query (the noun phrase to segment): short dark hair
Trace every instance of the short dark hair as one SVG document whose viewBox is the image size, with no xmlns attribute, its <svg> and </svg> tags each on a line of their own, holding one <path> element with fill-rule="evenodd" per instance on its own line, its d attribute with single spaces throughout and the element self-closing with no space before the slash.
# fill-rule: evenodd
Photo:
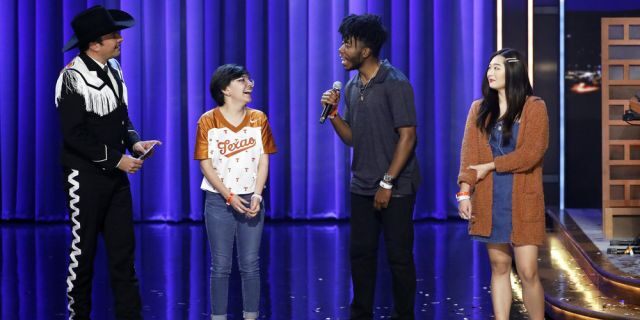
<svg viewBox="0 0 640 320">
<path fill-rule="evenodd" d="M 373 56 L 378 57 L 382 46 L 387 41 L 387 32 L 379 16 L 369 14 L 359 15 L 351 14 L 343 19 L 339 28 L 339 33 L 342 35 L 343 41 L 348 41 L 352 38 L 362 41 L 365 45 L 367 47 L 371 49 Z"/>
<path fill-rule="evenodd" d="M 101 36 L 96 39 L 91 41 L 81 42 L 79 42 L 78 47 L 80 52 L 82 53 L 86 52 L 89 48 L 91 42 L 95 42 L 101 44 L 102 44 L 102 36 Z"/>
<path fill-rule="evenodd" d="M 221 91 L 228 87 L 230 83 L 234 80 L 242 77 L 249 74 L 245 67 L 240 65 L 234 64 L 226 64 L 217 68 L 213 75 L 210 82 L 210 92 L 213 99 L 214 99 L 218 106 L 224 105 L 224 95 Z"/>
</svg>

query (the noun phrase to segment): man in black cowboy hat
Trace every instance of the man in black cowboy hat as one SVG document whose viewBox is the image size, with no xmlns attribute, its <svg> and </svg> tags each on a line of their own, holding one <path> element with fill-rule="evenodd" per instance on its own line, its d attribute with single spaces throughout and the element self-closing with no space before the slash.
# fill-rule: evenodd
<svg viewBox="0 0 640 320">
<path fill-rule="evenodd" d="M 80 52 L 62 71 L 57 81 L 55 101 L 58 110 L 63 139 L 61 161 L 66 178 L 66 187 L 72 232 L 72 239 L 67 281 L 69 319 L 89 319 L 91 306 L 91 289 L 94 259 L 98 233 L 103 233 L 109 260 L 110 279 L 115 298 L 115 311 L 117 319 L 141 319 L 141 305 L 138 283 L 134 268 L 134 238 L 131 193 L 127 173 L 132 174 L 141 169 L 144 161 L 126 154 L 126 149 L 137 155 L 143 154 L 155 144 L 160 144 L 158 140 L 141 141 L 129 118 L 127 108 L 127 89 L 124 83 L 119 63 L 113 58 L 119 55 L 123 39 L 119 31 L 134 25 L 135 21 L 128 13 L 118 10 L 108 10 L 101 6 L 94 6 L 78 14 L 71 22 L 75 34 L 64 47 L 63 52 L 79 46 Z"/>
</svg>

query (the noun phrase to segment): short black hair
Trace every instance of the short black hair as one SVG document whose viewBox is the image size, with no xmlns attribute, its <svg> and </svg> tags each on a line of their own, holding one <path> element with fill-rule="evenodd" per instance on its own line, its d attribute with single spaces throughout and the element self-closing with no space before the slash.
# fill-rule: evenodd
<svg viewBox="0 0 640 320">
<path fill-rule="evenodd" d="M 362 41 L 366 46 L 371 49 L 373 56 L 378 57 L 382 46 L 387 41 L 387 32 L 379 16 L 369 14 L 359 15 L 351 14 L 343 19 L 339 28 L 339 33 L 342 35 L 343 41 L 348 41 L 352 38 Z"/>
<path fill-rule="evenodd" d="M 101 44 L 102 44 L 102 35 L 94 40 L 91 41 L 79 42 L 78 47 L 80 52 L 83 53 L 87 51 L 89 49 L 90 45 L 91 42 L 95 42 Z"/>
<path fill-rule="evenodd" d="M 213 99 L 214 99 L 218 106 L 224 105 L 224 95 L 221 91 L 228 87 L 230 83 L 234 80 L 242 77 L 249 74 L 245 67 L 240 65 L 234 64 L 226 64 L 217 68 L 213 75 L 210 82 L 210 92 Z"/>
</svg>

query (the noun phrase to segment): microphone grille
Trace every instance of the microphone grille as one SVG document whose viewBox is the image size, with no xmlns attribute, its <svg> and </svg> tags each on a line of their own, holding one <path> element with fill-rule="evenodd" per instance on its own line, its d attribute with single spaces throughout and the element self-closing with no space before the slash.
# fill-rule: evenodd
<svg viewBox="0 0 640 320">
<path fill-rule="evenodd" d="M 333 89 L 336 90 L 341 90 L 342 86 L 342 83 L 339 81 L 335 81 L 333 84 Z"/>
</svg>

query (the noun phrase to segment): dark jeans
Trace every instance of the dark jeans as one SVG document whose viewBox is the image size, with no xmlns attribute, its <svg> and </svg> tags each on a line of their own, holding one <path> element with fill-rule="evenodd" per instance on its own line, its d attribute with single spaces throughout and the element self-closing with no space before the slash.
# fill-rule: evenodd
<svg viewBox="0 0 640 320">
<path fill-rule="evenodd" d="M 380 231 L 383 232 L 388 261 L 391 270 L 394 305 L 392 316 L 395 319 L 414 319 L 414 309 L 416 285 L 416 275 L 413 254 L 414 231 L 412 218 L 415 201 L 415 195 L 402 197 L 392 197 L 387 208 L 379 211 L 373 208 L 374 197 L 358 195 L 351 193 L 350 242 L 350 254 L 353 289 L 354 294 L 351 306 L 351 319 L 372 319 L 377 267 L 377 255 Z"/>
</svg>

